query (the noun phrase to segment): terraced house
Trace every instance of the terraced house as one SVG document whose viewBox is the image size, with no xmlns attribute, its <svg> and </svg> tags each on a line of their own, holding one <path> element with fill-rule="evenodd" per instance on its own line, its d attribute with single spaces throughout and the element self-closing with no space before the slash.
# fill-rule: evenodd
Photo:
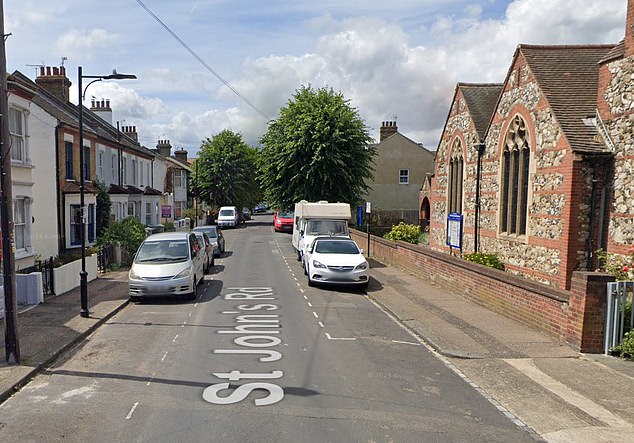
<svg viewBox="0 0 634 443">
<path fill-rule="evenodd" d="M 429 192 L 431 211 L 430 248 L 447 253 L 447 222 L 449 213 L 461 214 L 463 218 L 462 253 L 481 252 L 497 254 L 505 264 L 507 271 L 560 289 L 570 289 L 573 271 L 597 268 L 596 249 L 603 248 L 612 253 L 625 254 L 634 242 L 634 173 L 634 42 L 634 0 L 628 0 L 626 36 L 619 44 L 550 46 L 521 44 L 517 48 L 505 79 L 499 84 L 458 83 L 435 158 L 435 170 Z"/>
</svg>

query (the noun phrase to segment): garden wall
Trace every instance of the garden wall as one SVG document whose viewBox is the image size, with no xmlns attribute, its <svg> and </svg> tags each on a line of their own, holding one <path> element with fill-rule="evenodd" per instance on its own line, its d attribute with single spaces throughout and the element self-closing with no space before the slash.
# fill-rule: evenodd
<svg viewBox="0 0 634 443">
<path fill-rule="evenodd" d="M 607 282 L 615 280 L 611 275 L 592 272 L 573 272 L 571 291 L 566 291 L 468 261 L 458 257 L 432 250 L 425 246 L 390 241 L 371 235 L 368 249 L 368 234 L 351 229 L 351 236 L 371 257 L 409 272 L 452 292 L 463 296 L 487 308 L 554 336 L 567 343 L 580 352 L 603 353 L 603 336 L 604 332 Z"/>
</svg>

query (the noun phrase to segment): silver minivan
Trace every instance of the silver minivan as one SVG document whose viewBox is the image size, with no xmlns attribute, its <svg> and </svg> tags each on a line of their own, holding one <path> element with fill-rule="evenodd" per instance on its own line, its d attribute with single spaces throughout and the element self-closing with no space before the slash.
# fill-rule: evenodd
<svg viewBox="0 0 634 443">
<path fill-rule="evenodd" d="M 132 300 L 144 297 L 165 296 L 183 296 L 191 301 L 197 298 L 197 284 L 204 279 L 204 265 L 205 255 L 194 233 L 185 231 L 154 234 L 146 238 L 140 246 L 134 258 L 129 274 L 129 296 Z"/>
</svg>

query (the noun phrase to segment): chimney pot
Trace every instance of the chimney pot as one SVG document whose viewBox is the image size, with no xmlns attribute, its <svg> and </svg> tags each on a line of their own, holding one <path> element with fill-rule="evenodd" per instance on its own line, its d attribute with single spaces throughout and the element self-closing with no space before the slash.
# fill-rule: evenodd
<svg viewBox="0 0 634 443">
<path fill-rule="evenodd" d="M 44 66 L 40 66 L 40 76 L 44 76 L 45 71 L 45 67 Z"/>
<path fill-rule="evenodd" d="M 64 76 L 66 75 L 66 71 L 64 66 L 61 66 L 60 69 L 60 75 Z"/>
<path fill-rule="evenodd" d="M 48 66 L 46 68 L 46 75 L 49 76 L 51 75 L 51 68 L 52 67 Z"/>
</svg>

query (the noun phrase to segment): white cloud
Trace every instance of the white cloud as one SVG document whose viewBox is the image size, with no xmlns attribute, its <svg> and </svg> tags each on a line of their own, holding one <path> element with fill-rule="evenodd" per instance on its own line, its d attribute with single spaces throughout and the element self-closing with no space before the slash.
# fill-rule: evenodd
<svg viewBox="0 0 634 443">
<path fill-rule="evenodd" d="M 56 50 L 61 54 L 86 61 L 89 61 L 93 59 L 97 51 L 117 46 L 120 39 L 118 36 L 111 33 L 104 29 L 83 30 L 71 29 L 59 38 L 56 43 Z"/>
</svg>

